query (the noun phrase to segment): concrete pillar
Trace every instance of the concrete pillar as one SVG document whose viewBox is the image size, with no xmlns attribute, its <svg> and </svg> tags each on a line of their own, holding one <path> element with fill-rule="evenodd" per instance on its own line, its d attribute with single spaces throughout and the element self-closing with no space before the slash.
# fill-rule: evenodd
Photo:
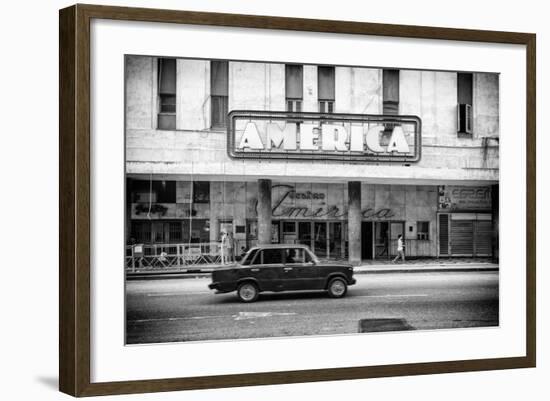
<svg viewBox="0 0 550 401">
<path fill-rule="evenodd" d="M 495 264 L 499 262 L 499 185 L 497 184 L 491 186 L 491 195 L 492 209 L 491 207 L 492 215 L 492 260 Z"/>
<path fill-rule="evenodd" d="M 361 224 L 362 220 L 361 207 L 361 183 L 356 181 L 348 182 L 348 236 L 349 258 L 349 262 L 354 265 L 359 265 L 361 262 Z"/>
<path fill-rule="evenodd" d="M 219 183 L 211 180 L 210 185 L 210 209 L 209 213 L 210 235 L 210 241 L 218 243 L 220 242 L 220 234 L 219 230 L 220 226 L 219 222 L 220 216 L 223 216 L 223 212 L 221 206 L 221 201 Z"/>
<path fill-rule="evenodd" d="M 258 205 L 257 209 L 258 219 L 258 244 L 270 244 L 271 242 L 272 210 L 271 196 L 272 192 L 272 184 L 271 180 L 265 179 L 260 179 L 258 182 Z"/>
</svg>

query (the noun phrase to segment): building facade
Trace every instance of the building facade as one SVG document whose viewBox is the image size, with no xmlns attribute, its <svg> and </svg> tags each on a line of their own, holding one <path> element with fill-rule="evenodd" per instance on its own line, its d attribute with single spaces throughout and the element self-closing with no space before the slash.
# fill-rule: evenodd
<svg viewBox="0 0 550 401">
<path fill-rule="evenodd" d="M 259 243 L 307 243 L 319 257 L 346 259 L 358 264 L 363 259 L 389 258 L 396 253 L 397 235 L 405 237 L 407 257 L 498 256 L 499 102 L 499 74 L 403 70 L 356 67 L 161 58 L 129 55 L 126 59 L 126 172 L 127 179 L 126 234 L 128 243 L 157 244 L 204 244 L 210 254 L 216 253 L 222 231 L 233 235 L 237 253 Z M 402 116 L 413 116 L 418 123 L 411 132 Z M 415 156 L 408 159 L 404 148 L 414 150 Z M 231 116 L 241 111 L 240 120 Z"/>
</svg>

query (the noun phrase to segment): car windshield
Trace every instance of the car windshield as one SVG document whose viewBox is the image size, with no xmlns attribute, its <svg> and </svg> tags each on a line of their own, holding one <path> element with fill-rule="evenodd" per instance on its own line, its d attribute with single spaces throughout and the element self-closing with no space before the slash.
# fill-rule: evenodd
<svg viewBox="0 0 550 401">
<path fill-rule="evenodd" d="M 242 259 L 241 264 L 242 265 L 250 265 L 254 257 L 258 250 L 258 248 L 254 248 L 250 250 L 249 250 Z"/>
</svg>

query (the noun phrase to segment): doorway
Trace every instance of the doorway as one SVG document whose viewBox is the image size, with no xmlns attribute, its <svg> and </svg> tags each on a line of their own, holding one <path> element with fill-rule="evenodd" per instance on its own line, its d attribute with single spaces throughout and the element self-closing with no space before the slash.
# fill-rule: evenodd
<svg viewBox="0 0 550 401">
<path fill-rule="evenodd" d="M 370 222 L 362 222 L 361 229 L 361 259 L 373 259 L 373 223 L 369 221 Z"/>
</svg>

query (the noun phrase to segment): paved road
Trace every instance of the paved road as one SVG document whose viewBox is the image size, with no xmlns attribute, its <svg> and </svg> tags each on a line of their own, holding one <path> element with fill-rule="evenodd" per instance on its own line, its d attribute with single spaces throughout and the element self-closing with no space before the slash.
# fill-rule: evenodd
<svg viewBox="0 0 550 401">
<path fill-rule="evenodd" d="M 322 292 L 281 293 L 261 294 L 259 301 L 250 305 L 239 302 L 235 294 L 215 294 L 206 287 L 210 280 L 206 278 L 191 278 L 127 281 L 127 344 L 270 337 L 337 334 L 384 330 L 427 329 L 491 326 L 498 325 L 499 308 L 498 295 L 498 272 L 444 272 L 440 273 L 413 273 L 357 274 L 357 285 L 350 287 L 347 296 L 341 299 L 332 299 Z"/>
</svg>

